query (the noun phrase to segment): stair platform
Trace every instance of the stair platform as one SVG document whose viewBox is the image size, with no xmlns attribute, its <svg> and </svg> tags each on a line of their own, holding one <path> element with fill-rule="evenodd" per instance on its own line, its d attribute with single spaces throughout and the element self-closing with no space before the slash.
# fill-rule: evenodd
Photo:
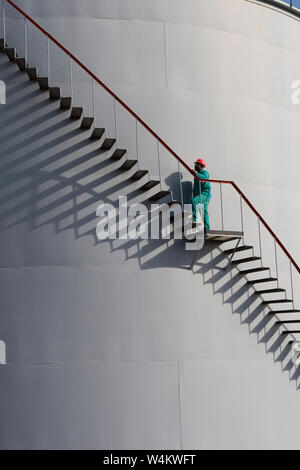
<svg viewBox="0 0 300 470">
<path fill-rule="evenodd" d="M 198 239 L 195 236 L 195 240 L 186 240 L 185 249 L 191 251 L 196 251 L 193 259 L 189 269 L 192 270 L 196 262 L 199 251 L 200 251 L 205 243 L 210 242 L 214 242 L 221 243 L 243 239 L 244 235 L 244 232 L 240 231 L 211 230 L 204 231 L 204 239 Z"/>
<path fill-rule="evenodd" d="M 244 237 L 244 232 L 236 231 L 213 230 L 212 230 L 208 230 L 205 234 L 205 241 L 208 242 L 223 242 L 235 240 L 240 239 Z"/>
</svg>

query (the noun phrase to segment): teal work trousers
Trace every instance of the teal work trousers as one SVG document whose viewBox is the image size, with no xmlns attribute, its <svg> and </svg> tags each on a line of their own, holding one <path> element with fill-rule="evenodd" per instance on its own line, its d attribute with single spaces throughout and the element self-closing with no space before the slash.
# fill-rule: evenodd
<svg viewBox="0 0 300 470">
<path fill-rule="evenodd" d="M 197 207 L 201 204 L 203 204 L 204 220 L 204 229 L 206 230 L 210 230 L 209 216 L 208 211 L 208 205 L 211 197 L 209 193 L 202 192 L 201 195 L 196 196 L 192 198 L 192 205 L 193 221 L 196 222 L 197 220 Z"/>
</svg>

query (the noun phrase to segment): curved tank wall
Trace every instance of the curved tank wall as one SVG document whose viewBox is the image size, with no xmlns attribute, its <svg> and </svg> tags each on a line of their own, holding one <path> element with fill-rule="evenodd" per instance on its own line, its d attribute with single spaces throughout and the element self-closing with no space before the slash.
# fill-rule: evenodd
<svg viewBox="0 0 300 470">
<path fill-rule="evenodd" d="M 100 200 L 114 201 L 119 194 L 130 194 L 135 189 L 117 169 L 117 164 L 106 165 L 105 154 L 99 157 L 96 143 L 61 111 L 2 54 L 0 58 L 0 78 L 7 83 L 7 104 L 0 109 L 1 206 L 0 261 L 1 316 L 0 337 L 6 344 L 6 365 L 0 367 L 1 448 L 220 448 L 299 448 L 297 425 L 300 409 L 297 377 L 291 377 L 284 361 L 284 351 L 277 351 L 261 319 L 258 303 L 236 271 L 221 272 L 224 261 L 216 246 L 204 248 L 194 274 L 186 269 L 193 255 L 183 249 L 183 242 L 115 241 L 95 243 L 95 210 Z M 297 148 L 300 108 L 291 104 L 291 83 L 300 76 L 299 20 L 272 9 L 244 0 L 184 1 L 59 1 L 44 2 L 23 0 L 17 3 L 33 16 L 128 102 L 189 163 L 200 153 L 207 158 L 212 177 L 236 180 L 294 255 L 298 255 L 299 195 Z M 91 99 L 87 80 L 74 68 L 75 98 L 91 110 Z M 68 90 L 65 59 L 52 49 L 52 78 Z M 29 58 L 45 72 L 45 45 L 37 42 L 33 32 L 29 44 Z M 103 117 L 108 134 L 113 132 L 112 103 L 99 93 L 99 119 Z M 134 152 L 130 134 L 132 127 L 118 109 L 120 142 Z M 20 51 L 23 47 L 19 19 L 11 19 L 7 37 Z M 154 171 L 152 147 L 140 134 L 144 166 Z M 163 176 L 173 184 L 176 167 L 170 157 L 163 155 Z"/>
<path fill-rule="evenodd" d="M 233 180 L 239 183 L 270 223 L 292 253 L 297 253 L 297 242 L 289 227 L 289 221 L 299 224 L 295 217 L 299 203 L 299 193 L 297 157 L 299 118 L 300 107 L 291 103 L 291 84 L 300 77 L 299 39 L 299 19 L 270 7 L 247 0 L 218 0 L 200 2 L 194 0 L 170 2 L 138 1 L 88 1 L 83 5 L 80 1 L 44 2 L 22 0 L 17 3 L 31 14 L 106 82 L 153 127 L 186 161 L 191 162 L 198 153 L 207 157 L 211 174 L 216 178 Z M 28 55 L 35 63 L 42 50 L 41 69 L 46 67 L 45 43 L 42 48 L 33 32 L 28 47 Z M 108 107 L 105 111 L 110 117 L 108 125 L 113 130 L 112 105 L 99 91 L 99 97 Z M 60 65 L 68 66 L 54 48 L 52 55 Z M 23 31 L 19 26 L 19 49 L 23 49 Z M 79 80 L 84 77 L 75 70 Z M 53 78 L 60 72 L 56 68 Z"/>
</svg>

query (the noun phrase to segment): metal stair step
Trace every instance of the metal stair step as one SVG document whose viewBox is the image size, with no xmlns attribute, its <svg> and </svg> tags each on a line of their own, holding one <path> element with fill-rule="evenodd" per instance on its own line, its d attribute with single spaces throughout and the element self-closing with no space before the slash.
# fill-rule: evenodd
<svg viewBox="0 0 300 470">
<path fill-rule="evenodd" d="M 81 107 L 72 107 L 70 117 L 70 119 L 77 120 L 81 118 L 83 112 L 83 108 Z"/>
<path fill-rule="evenodd" d="M 87 130 L 90 129 L 94 121 L 94 118 L 92 117 L 84 117 L 82 120 L 80 128 L 83 129 Z"/>
<path fill-rule="evenodd" d="M 119 169 L 123 171 L 127 171 L 129 170 L 136 165 L 137 161 L 138 160 L 129 159 L 127 160 L 123 163 Z"/>
<path fill-rule="evenodd" d="M 226 240 L 227 242 L 229 238 L 233 237 L 242 239 L 244 236 L 244 232 L 240 231 L 232 230 L 207 230 L 207 234 L 211 237 L 221 237 L 226 238 Z"/>
<path fill-rule="evenodd" d="M 300 320 L 279 320 L 275 322 L 276 325 L 289 324 L 300 323 Z"/>
<path fill-rule="evenodd" d="M 253 280 L 248 280 L 247 282 L 248 284 L 252 284 L 268 282 L 272 282 L 277 281 L 277 278 L 269 277 L 270 278 L 265 278 Z"/>
<path fill-rule="evenodd" d="M 71 107 L 71 97 L 61 97 L 60 100 L 60 108 L 63 110 L 69 110 Z"/>
<path fill-rule="evenodd" d="M 248 274 L 252 273 L 265 271 L 271 269 L 268 267 L 256 267 L 258 268 L 254 268 L 241 271 L 242 274 Z"/>
<path fill-rule="evenodd" d="M 49 84 L 48 77 L 39 77 L 37 78 L 39 85 L 40 89 L 43 90 L 48 90 L 49 88 Z"/>
<path fill-rule="evenodd" d="M 7 46 L 4 50 L 4 51 L 10 60 L 10 61 L 15 62 L 16 60 L 16 49 L 14 48 L 7 48 Z"/>
<path fill-rule="evenodd" d="M 160 181 L 156 180 L 149 180 L 149 181 L 139 188 L 142 191 L 147 191 L 160 184 Z"/>
<path fill-rule="evenodd" d="M 7 43 L 5 42 L 4 44 L 4 38 L 0 38 L 0 48 L 1 52 L 4 52 L 4 48 L 7 47 Z"/>
<path fill-rule="evenodd" d="M 26 71 L 31 81 L 37 81 L 38 77 L 38 71 L 36 67 L 28 67 L 27 66 Z"/>
<path fill-rule="evenodd" d="M 59 100 L 61 98 L 60 89 L 59 87 L 49 87 L 49 97 L 50 99 Z"/>
<path fill-rule="evenodd" d="M 235 264 L 239 264 L 259 260 L 262 258 L 255 256 L 251 256 L 253 257 L 244 258 L 237 260 L 230 261 L 232 262 L 230 263 L 237 265 Z"/>
<path fill-rule="evenodd" d="M 141 179 L 148 174 L 148 170 L 138 170 L 129 178 L 132 180 L 137 181 Z"/>
<path fill-rule="evenodd" d="M 217 236 L 213 237 L 211 237 L 206 241 L 209 242 L 215 242 L 224 243 L 237 240 L 241 238 L 242 237 L 230 237 L 225 239 L 221 237 Z"/>
<path fill-rule="evenodd" d="M 259 294 L 273 293 L 280 292 L 285 292 L 285 289 L 281 288 L 276 288 L 272 289 L 267 289 L 256 291 L 258 295 Z"/>
<path fill-rule="evenodd" d="M 277 303 L 275 304 L 279 303 L 290 303 L 294 301 L 290 299 L 284 299 L 280 300 L 277 299 L 275 300 L 262 301 L 262 305 L 263 304 Z"/>
<path fill-rule="evenodd" d="M 171 200 L 171 201 L 167 203 L 171 208 L 172 205 L 179 204 L 182 208 L 182 202 L 177 200 Z"/>
<path fill-rule="evenodd" d="M 283 331 L 281 334 L 285 335 L 290 334 L 296 334 L 300 333 L 300 330 L 285 330 L 287 331 Z"/>
<path fill-rule="evenodd" d="M 101 149 L 104 150 L 110 150 L 116 142 L 116 139 L 112 138 L 105 138 L 105 139 L 102 145 L 101 144 Z"/>
<path fill-rule="evenodd" d="M 90 137 L 93 140 L 97 140 L 101 139 L 102 136 L 105 131 L 105 129 L 103 128 L 94 128 L 92 133 Z"/>
<path fill-rule="evenodd" d="M 245 251 L 246 250 L 253 249 L 253 246 L 243 245 L 245 246 L 241 246 L 236 248 L 227 249 L 222 252 L 226 254 L 231 254 L 237 252 Z"/>
<path fill-rule="evenodd" d="M 162 190 L 157 193 L 149 198 L 152 201 L 158 201 L 170 195 L 171 193 L 170 191 L 166 190 Z"/>
<path fill-rule="evenodd" d="M 296 309 L 287 309 L 287 310 L 271 311 L 268 312 L 268 315 L 287 314 L 285 313 L 299 313 L 300 311 L 300 310 Z"/>
<path fill-rule="evenodd" d="M 117 161 L 122 159 L 125 154 L 127 153 L 126 149 L 120 149 L 119 148 L 115 149 L 115 150 L 110 158 Z"/>
<path fill-rule="evenodd" d="M 18 66 L 21 71 L 26 71 L 27 66 L 28 66 L 27 62 L 25 58 L 21 58 L 17 57 L 16 60 L 16 62 Z"/>
</svg>

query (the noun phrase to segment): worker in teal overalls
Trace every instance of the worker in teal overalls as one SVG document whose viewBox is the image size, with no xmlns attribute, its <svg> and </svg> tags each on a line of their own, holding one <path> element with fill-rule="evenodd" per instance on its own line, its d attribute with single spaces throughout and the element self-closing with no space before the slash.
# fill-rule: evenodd
<svg viewBox="0 0 300 470">
<path fill-rule="evenodd" d="M 195 178 L 194 179 L 193 195 L 192 202 L 193 222 L 197 222 L 197 209 L 201 203 L 203 204 L 204 214 L 204 231 L 210 230 L 209 217 L 208 210 L 208 206 L 211 196 L 211 186 L 209 182 L 201 182 Z M 198 177 L 202 179 L 209 179 L 209 175 L 208 171 L 203 168 L 206 168 L 206 163 L 204 159 L 200 158 L 195 162 L 195 171 Z"/>
</svg>

